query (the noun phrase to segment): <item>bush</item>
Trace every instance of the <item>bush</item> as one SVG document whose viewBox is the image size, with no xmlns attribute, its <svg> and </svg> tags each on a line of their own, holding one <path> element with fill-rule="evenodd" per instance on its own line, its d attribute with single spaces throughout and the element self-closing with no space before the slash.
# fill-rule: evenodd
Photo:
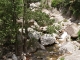
<svg viewBox="0 0 80 60">
<path fill-rule="evenodd" d="M 64 57 L 63 57 L 59 60 L 64 60 Z"/>
<path fill-rule="evenodd" d="M 52 0 L 51 6 L 53 7 L 57 7 L 58 5 L 64 1 L 65 0 Z"/>
<path fill-rule="evenodd" d="M 57 30 L 60 30 L 60 26 L 56 26 L 52 25 L 54 26 L 48 26 L 47 31 L 48 33 L 52 34 L 53 33 L 57 33 Z"/>
<path fill-rule="evenodd" d="M 26 13 L 27 18 L 25 19 L 31 20 L 29 19 L 34 19 L 40 26 L 51 25 L 54 21 L 54 19 L 50 19 L 49 16 L 44 13 L 40 10 L 37 10 L 34 12 L 30 10 L 27 10 L 27 15 Z"/>
</svg>

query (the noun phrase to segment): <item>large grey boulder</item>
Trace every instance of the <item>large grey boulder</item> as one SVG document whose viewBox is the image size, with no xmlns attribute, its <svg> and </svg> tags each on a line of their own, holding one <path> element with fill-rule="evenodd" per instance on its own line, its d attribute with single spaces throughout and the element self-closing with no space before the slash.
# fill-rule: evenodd
<svg viewBox="0 0 80 60">
<path fill-rule="evenodd" d="M 72 53 L 71 54 L 78 50 L 79 50 L 80 46 L 80 44 L 78 42 L 74 41 L 70 42 L 68 42 L 64 44 L 64 45 L 59 48 L 59 52 L 62 54 L 68 53 Z"/>
<path fill-rule="evenodd" d="M 67 25 L 67 28 L 66 26 L 65 30 L 69 35 L 73 37 L 78 36 L 77 34 L 79 30 L 78 25 L 77 25 L 74 23 L 70 24 L 72 25 Z"/>
<path fill-rule="evenodd" d="M 65 60 L 80 60 L 80 50 L 75 51 L 73 54 L 68 55 L 70 54 L 66 55 L 64 55 L 58 58 L 57 60 L 61 60 L 63 58 Z"/>
<path fill-rule="evenodd" d="M 56 39 L 54 35 L 52 34 L 44 34 L 43 36 L 42 34 L 40 41 L 41 39 L 41 43 L 42 45 L 46 45 L 53 44 L 54 43 Z"/>
</svg>

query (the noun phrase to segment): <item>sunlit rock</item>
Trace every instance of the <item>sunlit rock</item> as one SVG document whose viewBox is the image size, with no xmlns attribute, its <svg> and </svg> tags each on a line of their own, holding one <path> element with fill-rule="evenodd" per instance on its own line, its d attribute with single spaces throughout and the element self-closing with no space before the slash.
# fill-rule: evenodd
<svg viewBox="0 0 80 60">
<path fill-rule="evenodd" d="M 36 30 L 32 29 L 34 28 L 28 27 L 27 31 L 30 32 L 34 32 Z"/>
<path fill-rule="evenodd" d="M 30 6 L 31 9 L 38 8 L 40 8 L 38 7 L 42 4 L 39 2 L 35 2 L 37 3 L 31 3 Z"/>
<path fill-rule="evenodd" d="M 65 30 L 70 36 L 74 37 L 75 36 L 79 36 L 77 34 L 79 30 L 78 25 L 74 23 L 70 24 L 72 25 L 67 25 L 67 28 L 66 26 Z"/>
<path fill-rule="evenodd" d="M 23 22 L 23 18 L 22 17 L 16 21 L 18 22 L 16 23 L 21 23 L 22 25 Z M 24 22 L 25 24 L 25 21 Z"/>
<path fill-rule="evenodd" d="M 40 2 L 36 2 L 35 5 L 37 5 L 38 8 L 41 4 Z"/>
<path fill-rule="evenodd" d="M 73 54 L 64 54 L 64 55 L 59 57 L 57 60 L 62 60 L 60 59 L 69 60 L 80 60 L 80 50 L 75 51 Z"/>
<path fill-rule="evenodd" d="M 42 9 L 42 12 L 46 13 L 48 16 L 50 13 L 50 11 L 46 9 Z"/>
<path fill-rule="evenodd" d="M 26 60 L 26 54 L 24 53 L 21 54 L 21 59 L 24 60 Z"/>
<path fill-rule="evenodd" d="M 32 9 L 37 7 L 38 6 L 34 4 L 36 3 L 31 3 L 30 6 L 31 10 Z"/>
<path fill-rule="evenodd" d="M 64 30 L 62 30 L 62 34 L 58 40 L 60 44 L 61 43 L 62 44 L 67 42 L 70 41 L 70 37 L 66 31 Z"/>
<path fill-rule="evenodd" d="M 39 38 L 41 37 L 42 33 L 43 32 L 39 32 L 34 30 L 31 31 L 31 29 L 29 30 L 28 28 L 29 32 L 28 34 L 30 38 L 40 39 Z"/>
<path fill-rule="evenodd" d="M 25 33 L 25 29 L 23 28 L 19 28 L 19 32 L 22 33 L 22 29 L 24 34 Z"/>
<path fill-rule="evenodd" d="M 30 26 L 33 28 L 38 28 L 39 30 L 40 27 L 37 22 L 33 19 L 29 20 L 31 21 L 28 21 Z"/>
<path fill-rule="evenodd" d="M 47 31 L 47 26 L 45 26 L 43 27 L 38 28 L 42 31 Z"/>
<path fill-rule="evenodd" d="M 59 48 L 60 53 L 62 54 L 69 53 L 73 53 L 78 50 L 79 50 L 80 46 L 80 44 L 78 42 L 74 41 L 72 42 L 68 42 L 63 45 Z"/>
<path fill-rule="evenodd" d="M 41 43 L 42 45 L 46 45 L 53 44 L 55 41 L 55 37 L 53 35 L 49 34 L 45 34 L 41 36 Z"/>
</svg>

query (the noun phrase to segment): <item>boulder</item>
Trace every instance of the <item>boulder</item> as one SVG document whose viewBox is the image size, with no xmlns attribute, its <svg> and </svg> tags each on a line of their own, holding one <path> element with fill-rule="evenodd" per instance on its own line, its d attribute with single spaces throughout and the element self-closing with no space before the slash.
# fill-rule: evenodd
<svg viewBox="0 0 80 60">
<path fill-rule="evenodd" d="M 40 27 L 39 30 L 43 31 L 41 32 L 47 31 L 47 26 L 43 26 L 45 27 Z"/>
<path fill-rule="evenodd" d="M 54 35 L 50 34 L 44 34 L 43 36 L 42 34 L 40 41 L 41 39 L 41 43 L 42 45 L 46 45 L 53 44 L 55 42 L 56 38 L 55 39 Z"/>
<path fill-rule="evenodd" d="M 80 50 L 79 50 L 77 51 L 76 51 L 72 54 L 68 55 L 70 54 L 66 55 L 64 55 L 58 58 L 57 60 L 61 60 L 62 57 L 64 60 L 80 60 Z"/>
<path fill-rule="evenodd" d="M 22 29 L 24 34 L 25 33 L 25 29 L 23 28 L 19 28 L 19 32 L 22 33 Z"/>
<path fill-rule="evenodd" d="M 33 28 L 40 28 L 40 27 L 37 22 L 33 19 L 32 18 L 29 22 L 28 20 L 29 25 Z"/>
<path fill-rule="evenodd" d="M 65 30 L 61 30 L 61 34 L 62 33 L 60 37 L 56 39 L 58 40 L 56 41 L 60 42 L 56 44 L 59 46 L 59 47 L 63 45 L 69 41 L 70 41 L 70 37 L 66 31 Z"/>
<path fill-rule="evenodd" d="M 72 53 L 71 54 L 78 50 L 79 50 L 80 44 L 78 42 L 74 41 L 72 42 L 68 42 L 64 44 L 64 45 L 59 48 L 59 52 L 62 54 L 68 53 Z"/>
<path fill-rule="evenodd" d="M 71 36 L 74 37 L 75 36 L 79 36 L 77 34 L 79 30 L 78 26 L 74 23 L 70 25 L 67 25 L 66 29 L 65 27 L 65 31 Z"/>
<path fill-rule="evenodd" d="M 42 4 L 39 2 L 35 2 L 37 3 L 32 3 L 30 4 L 30 8 L 37 8 Z"/>
<path fill-rule="evenodd" d="M 48 16 L 50 13 L 50 11 L 46 9 L 42 9 L 42 12 L 46 13 Z"/>
<path fill-rule="evenodd" d="M 34 31 L 33 32 L 29 32 L 28 34 L 30 38 L 40 39 L 40 38 L 42 34 L 42 32 Z"/>
<path fill-rule="evenodd" d="M 31 9 L 36 8 L 37 8 L 37 5 L 35 3 L 31 3 L 30 6 Z"/>
<path fill-rule="evenodd" d="M 12 56 L 12 60 L 18 60 L 17 56 L 14 54 Z"/>
</svg>

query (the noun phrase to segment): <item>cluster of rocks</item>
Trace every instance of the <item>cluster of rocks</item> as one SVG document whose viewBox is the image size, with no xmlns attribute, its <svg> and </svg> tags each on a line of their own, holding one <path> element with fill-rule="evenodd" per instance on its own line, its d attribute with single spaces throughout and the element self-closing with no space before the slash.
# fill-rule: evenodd
<svg viewBox="0 0 80 60">
<path fill-rule="evenodd" d="M 49 15 L 50 19 L 55 19 L 55 23 L 53 23 L 53 25 L 58 26 L 62 27 L 61 28 L 61 30 L 57 30 L 58 33 L 51 33 L 53 34 L 46 33 L 48 26 L 44 26 L 44 27 L 38 25 L 38 24 L 34 19 L 30 20 L 29 19 L 29 24 L 31 24 L 30 27 L 28 27 L 27 31 L 28 29 L 28 36 L 31 37 L 29 38 L 33 40 L 33 38 L 38 42 L 39 48 L 43 49 L 42 50 L 46 50 L 45 46 L 46 46 L 53 44 L 57 44 L 53 46 L 56 46 L 54 47 L 59 49 L 58 50 L 59 54 L 65 54 L 57 59 L 60 60 L 63 56 L 65 60 L 79 60 L 80 59 L 78 51 L 79 52 L 80 52 L 79 48 L 80 50 L 80 44 L 79 43 L 75 41 L 71 41 L 71 38 L 73 38 L 73 39 L 78 37 L 78 35 L 77 34 L 80 28 L 80 26 L 76 24 L 71 22 L 70 19 L 72 18 L 68 19 L 65 19 L 59 11 L 58 12 L 56 8 L 53 8 L 52 11 L 47 9 L 42 9 L 42 12 L 47 13 L 45 14 Z M 39 9 L 40 8 L 40 4 L 42 3 L 38 2 L 36 3 L 31 3 L 30 5 L 30 9 L 33 11 L 35 11 Z M 21 29 L 20 27 L 19 32 L 22 32 L 22 28 Z M 27 57 L 23 56 L 23 59 L 26 60 L 26 58 Z M 25 29 L 23 29 L 23 33 L 25 33 Z M 19 60 L 17 58 L 13 59 L 15 58 L 12 59 L 15 60 Z M 14 55 L 13 53 L 13 57 L 15 57 L 17 56 Z M 37 45 L 36 42 L 34 47 Z M 45 32 L 45 33 L 42 32 L 46 31 Z M 34 48 L 32 49 L 31 47 L 32 51 Z M 44 60 L 46 59 L 41 59 Z M 47 59 L 50 60 L 52 59 Z M 38 52 L 40 53 L 40 51 Z M 42 52 L 44 51 L 41 51 Z M 67 54 L 69 55 L 66 55 Z"/>
</svg>

